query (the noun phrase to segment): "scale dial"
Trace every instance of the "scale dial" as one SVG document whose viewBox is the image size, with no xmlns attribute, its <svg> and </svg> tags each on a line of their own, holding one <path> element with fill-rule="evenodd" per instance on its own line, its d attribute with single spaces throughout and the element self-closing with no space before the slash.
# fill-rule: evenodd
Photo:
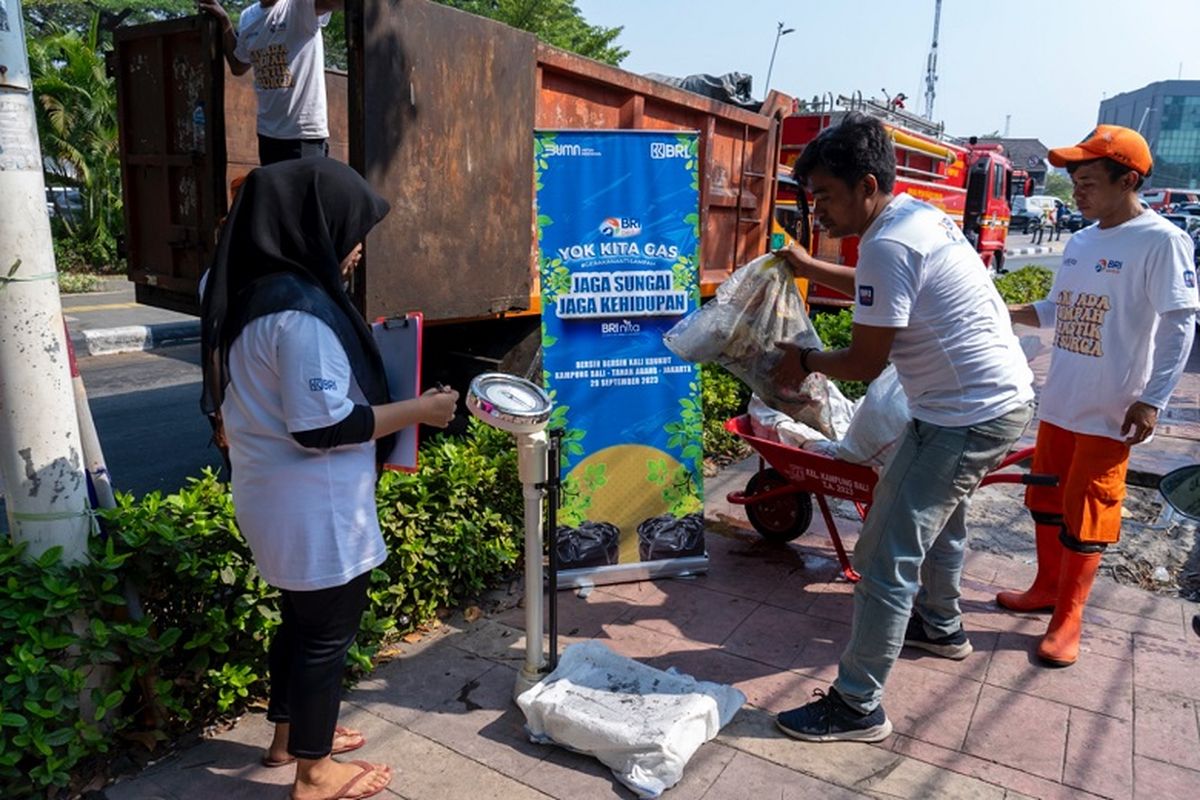
<svg viewBox="0 0 1200 800">
<path fill-rule="evenodd" d="M 491 426 L 514 433 L 533 433 L 544 429 L 552 412 L 552 403 L 542 388 L 525 379 L 502 373 L 486 373 L 478 376 L 470 383 L 466 403 L 473 414 Z"/>
</svg>

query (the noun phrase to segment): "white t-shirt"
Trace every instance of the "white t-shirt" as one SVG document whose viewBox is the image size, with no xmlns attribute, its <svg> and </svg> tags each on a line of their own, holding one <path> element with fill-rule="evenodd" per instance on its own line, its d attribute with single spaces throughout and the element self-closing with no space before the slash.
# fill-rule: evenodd
<svg viewBox="0 0 1200 800">
<path fill-rule="evenodd" d="M 230 446 L 233 496 L 238 524 L 252 551 L 259 570 L 269 584 L 286 590 L 309 591 L 341 585 L 384 562 L 386 555 L 375 504 L 375 447 L 373 441 L 324 449 L 305 448 L 293 439 L 292 433 L 329 426 L 346 418 L 356 403 L 366 402 L 353 378 L 346 354 L 334 332 L 321 320 L 303 311 L 282 311 L 250 321 L 229 349 L 230 380 L 221 411 Z"/>
<path fill-rule="evenodd" d="M 1033 400 L 1032 375 L 1010 323 L 1009 314 L 981 260 L 954 222 L 937 208 L 906 195 L 897 195 L 873 222 L 860 240 L 856 275 L 855 324 L 897 329 L 890 355 L 915 419 L 947 427 L 970 426 L 993 419 Z"/>
<path fill-rule="evenodd" d="M 324 73 L 324 49 L 321 28 L 328 24 L 330 14 L 316 15 L 315 0 L 279 0 L 267 9 L 258 3 L 248 6 L 240 15 L 236 59 L 252 65 L 258 103 L 257 132 L 263 136 L 288 140 L 329 138 Z"/>
<path fill-rule="evenodd" d="M 1056 327 L 1051 363 L 1039 402 L 1039 418 L 1073 432 L 1124 440 L 1120 430 L 1128 406 L 1141 399 L 1152 371 L 1154 339 L 1161 315 L 1174 310 L 1199 308 L 1193 259 L 1193 245 L 1188 235 L 1157 213 L 1145 211 L 1129 221 L 1107 229 L 1094 225 L 1076 233 L 1064 247 L 1063 257 L 1048 298 L 1035 304 L 1042 327 Z"/>
</svg>

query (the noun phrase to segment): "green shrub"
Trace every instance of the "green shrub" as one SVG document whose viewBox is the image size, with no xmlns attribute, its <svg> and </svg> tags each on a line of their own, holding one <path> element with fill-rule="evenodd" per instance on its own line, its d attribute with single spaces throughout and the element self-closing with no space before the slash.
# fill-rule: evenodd
<svg viewBox="0 0 1200 800">
<path fill-rule="evenodd" d="M 851 309 L 842 309 L 837 312 L 821 312 L 813 315 L 812 320 L 817 333 L 827 350 L 847 348 L 852 339 L 853 315 Z M 866 393 L 867 383 L 859 381 L 850 381 L 834 380 L 834 382 L 847 398 L 853 400 L 860 398 Z"/>
<path fill-rule="evenodd" d="M 75 273 L 67 272 L 58 274 L 57 278 L 60 294 L 78 294 L 96 291 L 100 288 L 101 281 L 96 275 L 85 273 Z"/>
<path fill-rule="evenodd" d="M 380 522 L 389 552 L 388 560 L 372 579 L 371 602 L 364 628 L 372 627 L 378 636 L 389 632 L 395 620 L 407 618 L 421 623 L 432 618 L 438 609 L 454 605 L 475 595 L 516 563 L 523 541 L 523 502 L 512 435 L 470 420 L 470 440 L 441 437 L 422 447 L 420 473 L 389 472 L 381 479 L 378 494 Z M 364 669 L 380 640 L 361 637 L 354 658 Z"/>
<path fill-rule="evenodd" d="M 1054 273 L 1047 268 L 1030 264 L 1018 270 L 999 277 L 995 280 L 996 287 L 1004 301 L 1009 304 L 1027 304 L 1043 299 L 1048 295 L 1053 283 Z"/>
<path fill-rule="evenodd" d="M 0 539 L 0 660 L 4 677 L 0 684 L 0 796 L 11 799 L 44 795 L 71 782 L 71 771 L 81 762 L 104 754 L 110 747 L 109 731 L 124 728 L 131 722 L 125 702 L 138 680 L 146 674 L 147 664 L 172 646 L 172 633 L 167 631 L 155 642 L 149 635 L 150 619 L 134 622 L 120 619 L 125 600 L 119 591 L 119 572 L 125 559 L 109 547 L 97 546 L 94 562 L 80 566 L 66 566 L 60 561 L 61 548 L 52 548 L 34 562 L 22 560 L 23 546 L 14 546 Z"/>
<path fill-rule="evenodd" d="M 749 448 L 744 442 L 726 431 L 723 426 L 727 419 L 745 413 L 751 392 L 745 384 L 718 364 L 712 363 L 701 365 L 701 395 L 704 413 L 703 434 L 703 444 L 706 457 L 723 463 L 743 457 L 749 453 Z"/>
<path fill-rule="evenodd" d="M 274 590 L 261 579 L 237 527 L 228 486 L 209 471 L 166 498 L 156 491 L 139 499 L 120 493 L 116 509 L 103 512 L 108 537 L 92 537 L 90 563 L 67 568 L 54 551 L 32 564 L 21 562 L 18 547 L 0 547 L 0 798 L 44 796 L 107 751 L 115 737 L 134 728 L 151 728 L 155 736 L 234 714 L 266 692 L 266 647 L 279 621 Z M 440 437 L 423 445 L 419 473 L 386 473 L 376 493 L 389 559 L 372 574 L 368 605 L 350 660 L 364 671 L 386 637 L 431 620 L 439 610 L 471 598 L 516 564 L 524 522 L 512 436 L 471 421 L 468 439 Z M 137 587 L 145 617 L 130 622 L 121 590 L 126 581 Z M 84 686 L 95 708 L 82 714 L 79 699 Z M 98 664 L 110 668 L 92 678 L 96 686 L 86 683 Z"/>
<path fill-rule="evenodd" d="M 115 256 L 112 248 L 84 240 L 67 232 L 63 224 L 55 223 L 54 229 L 53 245 L 56 267 L 61 276 L 67 273 L 85 273 L 95 275 L 118 275 L 124 272 L 126 268 L 125 261 Z"/>
</svg>

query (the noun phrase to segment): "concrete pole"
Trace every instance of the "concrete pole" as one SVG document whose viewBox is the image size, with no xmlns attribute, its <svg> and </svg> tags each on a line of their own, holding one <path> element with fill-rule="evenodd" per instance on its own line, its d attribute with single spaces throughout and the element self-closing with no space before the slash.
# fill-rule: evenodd
<svg viewBox="0 0 1200 800">
<path fill-rule="evenodd" d="M 8 0 L 0 5 L 0 470 L 5 488 L 9 529 L 15 541 L 29 543 L 28 554 L 34 558 L 53 546 L 62 546 L 64 560 L 75 562 L 85 558 L 89 528 L 86 484 L 49 223 L 20 0 Z"/>
</svg>

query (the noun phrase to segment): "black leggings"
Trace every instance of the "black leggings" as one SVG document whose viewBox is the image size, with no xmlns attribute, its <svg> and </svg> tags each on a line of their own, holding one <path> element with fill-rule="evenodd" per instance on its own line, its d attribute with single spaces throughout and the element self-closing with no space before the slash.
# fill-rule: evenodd
<svg viewBox="0 0 1200 800">
<path fill-rule="evenodd" d="M 317 760 L 330 754 L 339 710 L 346 655 L 354 641 L 367 600 L 369 571 L 343 585 L 316 591 L 283 591 L 280 603 L 282 621 L 269 647 L 270 694 L 267 717 L 271 722 L 291 724 L 287 749 L 293 757 Z"/>
</svg>

